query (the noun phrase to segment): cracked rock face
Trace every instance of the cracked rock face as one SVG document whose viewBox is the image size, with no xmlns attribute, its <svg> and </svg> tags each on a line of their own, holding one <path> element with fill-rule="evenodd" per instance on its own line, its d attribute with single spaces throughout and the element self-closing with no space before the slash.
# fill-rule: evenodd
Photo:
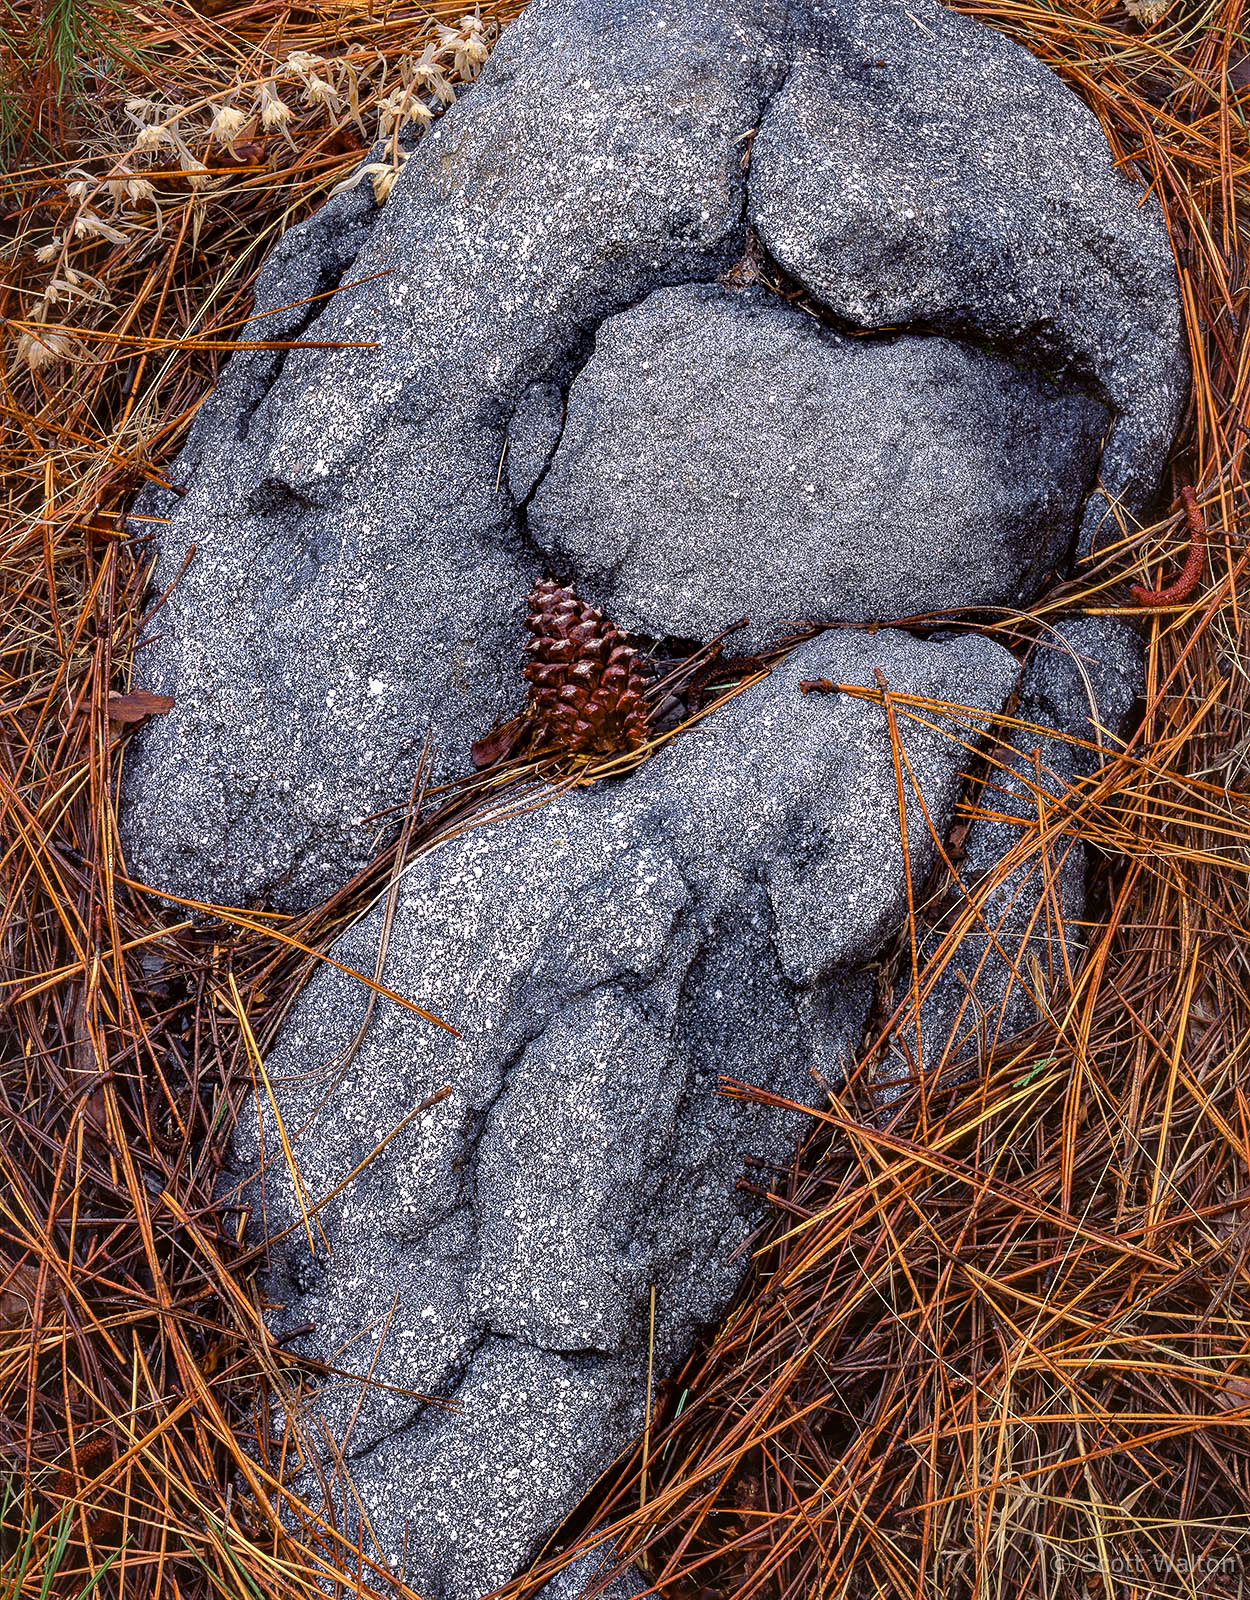
<svg viewBox="0 0 1250 1600">
<path fill-rule="evenodd" d="M 317 1400 L 317 1424 L 342 1441 L 384 1552 L 430 1600 L 477 1600 L 520 1569 L 627 1441 L 644 1414 L 651 1286 L 656 1286 L 656 1371 L 665 1372 L 723 1309 L 741 1275 L 757 1207 L 734 1187 L 747 1157 L 784 1164 L 802 1127 L 799 1116 L 720 1095 L 722 1077 L 762 1086 L 802 1106 L 819 1103 L 819 1082 L 837 1082 L 859 1046 L 873 990 L 863 966 L 900 922 L 907 905 L 893 757 L 885 712 L 877 701 L 799 692 L 810 677 L 872 688 L 878 667 L 896 692 L 995 713 L 1018 670 L 1009 653 L 975 634 L 930 644 L 887 630 L 829 634 L 798 648 L 772 676 L 669 745 L 632 778 L 562 795 L 520 818 L 470 831 L 417 860 L 403 878 L 381 981 L 458 1027 L 457 1039 L 394 1004 L 380 1004 L 356 1054 L 346 1060 L 365 1011 L 366 990 L 329 967 L 307 987 L 266 1066 L 311 1204 L 333 1191 L 407 1115 L 447 1084 L 451 1094 L 413 1119 L 318 1216 L 335 1250 L 310 1254 L 271 1110 L 261 1108 L 266 1156 L 255 1200 L 269 1229 L 294 1228 L 276 1249 L 271 1294 L 282 1303 L 280 1328 L 317 1327 L 308 1349 L 358 1378 L 329 1382 Z M 935 854 L 924 810 L 940 833 L 951 821 L 967 756 L 955 724 L 903 730 L 914 794 L 909 796 L 912 873 L 921 880 Z M 384 917 L 380 905 L 333 947 L 337 962 L 372 972 Z M 244 1120 L 236 1155 L 244 1171 L 260 1165 L 257 1124 Z M 450 1411 L 360 1383 L 373 1380 L 454 1401 Z"/>
<path fill-rule="evenodd" d="M 713 277 L 730 263 L 741 239 L 746 186 L 736 139 L 756 125 L 785 70 L 784 36 L 770 5 L 741 0 L 706 7 L 540 3 L 510 28 L 478 82 L 419 144 L 348 268 L 338 230 L 356 235 L 363 194 L 332 201 L 307 244 L 356 287 L 316 307 L 302 337 L 352 346 L 291 352 L 256 385 L 242 373 L 189 443 L 181 497 L 162 536 L 161 584 L 195 541 L 198 554 L 162 614 L 163 638 L 143 662 L 148 681 L 177 695 L 177 709 L 147 737 L 127 777 L 130 865 L 160 887 L 215 900 L 263 897 L 282 905 L 304 904 L 332 890 L 373 852 L 377 835 L 361 820 L 407 795 L 427 736 L 434 743 L 434 781 L 467 769 L 469 743 L 516 708 L 524 598 L 539 565 L 521 532 L 502 465 L 509 416 L 531 381 L 567 378 L 593 328 L 661 283 Z M 260 285 L 260 311 L 291 300 L 282 267 Z"/>
<path fill-rule="evenodd" d="M 839 319 L 867 330 L 910 322 L 1009 345 L 1024 359 L 1087 382 L 1110 405 L 1115 420 L 1081 530 L 1087 545 L 1109 521 L 1111 504 L 1131 517 L 1148 501 L 1185 400 L 1188 378 L 1173 257 L 1159 210 L 1143 203 L 1140 189 L 1114 171 L 1098 120 L 1042 63 L 979 26 L 935 7 L 815 2 L 807 32 L 753 145 L 749 212 L 771 256 Z"/>
<path fill-rule="evenodd" d="M 123 825 L 131 869 L 160 888 L 201 899 L 305 905 L 338 887 L 377 845 L 369 817 L 406 799 L 427 738 L 437 781 L 467 769 L 469 744 L 518 707 L 523 595 L 548 560 L 540 541 L 586 567 L 646 625 L 702 638 L 749 613 L 758 638 L 789 623 L 1019 600 L 1066 549 L 1094 470 L 1130 517 L 1147 503 L 1183 398 L 1185 372 L 1172 255 L 1157 206 L 1116 170 L 1095 119 L 1055 77 L 1006 39 L 934 5 L 735 0 L 533 0 L 473 86 L 417 146 L 381 211 L 362 188 L 339 196 L 282 241 L 258 285 L 256 336 L 344 347 L 238 354 L 170 474 L 181 492 L 151 498 L 162 588 L 197 549 L 140 661 L 145 686 L 177 699 L 128 754 Z M 620 573 L 592 543 L 614 475 L 612 440 L 577 443 L 590 407 L 636 436 L 644 393 L 661 407 L 665 447 L 640 449 L 625 504 L 636 533 L 649 503 L 686 518 L 662 552 L 612 528 Z M 757 360 L 798 430 L 768 459 L 779 527 L 805 549 L 818 496 L 831 553 L 811 571 L 780 544 L 742 560 L 762 511 L 715 517 L 733 469 L 747 485 L 762 468 Z M 744 250 L 748 224 L 829 325 L 802 336 L 781 301 L 709 292 L 665 300 L 665 287 L 714 283 Z M 624 337 L 653 339 L 675 303 L 690 310 L 647 391 L 610 366 Z M 679 429 L 678 397 L 702 386 L 717 403 Z M 832 457 L 844 448 L 864 467 L 857 487 Z M 697 598 L 686 573 L 704 558 L 711 577 Z M 838 329 L 877 335 L 862 349 L 837 338 Z M 803 427 L 829 428 L 829 460 Z M 952 466 L 978 417 L 983 436 Z M 1094 495 L 1083 513 L 1087 533 L 1101 515 Z M 579 449 L 589 476 L 568 481 Z"/>
</svg>

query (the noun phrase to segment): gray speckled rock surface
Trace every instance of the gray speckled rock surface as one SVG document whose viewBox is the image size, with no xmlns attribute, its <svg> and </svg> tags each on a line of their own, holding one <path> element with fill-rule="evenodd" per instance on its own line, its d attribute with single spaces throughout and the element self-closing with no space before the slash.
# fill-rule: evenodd
<svg viewBox="0 0 1250 1600">
<path fill-rule="evenodd" d="M 770 254 L 836 316 L 858 326 L 922 325 L 989 340 L 1093 383 L 1117 416 L 1099 473 L 1103 489 L 1128 517 L 1140 513 L 1152 495 L 1187 393 L 1188 373 L 1173 255 L 1161 211 L 1130 178 L 1117 172 L 1096 116 L 1044 66 L 1005 39 L 936 5 L 890 5 L 871 0 L 815 1 L 806 39 L 753 144 L 749 212 Z M 1083 533 L 1090 540 L 1109 512 L 1100 494 L 1090 500 Z"/>
<path fill-rule="evenodd" d="M 982 900 L 982 916 L 970 926 L 922 1006 L 921 1053 L 917 1052 L 914 1016 L 909 1011 L 896 1036 L 907 1049 L 890 1051 L 878 1071 L 888 1101 L 894 1085 L 922 1062 L 925 1072 L 981 1063 L 996 1046 L 1037 1021 L 1045 1006 L 1067 991 L 1069 974 L 1079 968 L 1086 945 L 1088 850 L 1065 834 L 1060 817 L 1051 817 L 1048 846 L 1003 874 L 1000 866 L 1036 822 L 1039 804 L 1064 795 L 1112 758 L 1125 732 L 1143 681 L 1142 642 L 1132 628 L 1108 616 L 1065 619 L 1038 645 L 1022 676 L 1014 717 L 1028 726 L 1015 729 L 993 753 L 995 766 L 966 835 L 957 888 L 941 916 L 930 920 L 919 937 L 921 963 L 933 958 L 974 888 L 992 878 L 1000 881 Z"/>
<path fill-rule="evenodd" d="M 527 534 L 525 501 L 556 445 L 566 393 L 604 321 L 668 284 L 715 281 L 744 246 L 748 214 L 779 262 L 837 317 L 869 328 L 900 323 L 982 341 L 1104 399 L 1116 417 L 1101 476 L 1134 507 L 1148 494 L 1184 390 L 1176 289 L 1158 208 L 1114 172 L 1096 122 L 1062 84 L 1012 43 L 927 1 L 829 6 L 757 0 L 536 0 L 506 33 L 478 82 L 419 143 L 380 212 L 364 187 L 338 197 L 277 247 L 257 292 L 261 312 L 349 282 L 340 295 L 251 324 L 248 333 L 348 346 L 236 355 L 170 476 L 183 492 L 156 498 L 159 586 L 197 549 L 138 665 L 145 687 L 176 696 L 175 708 L 144 730 L 126 759 L 123 827 L 130 868 L 158 887 L 202 898 L 304 905 L 338 886 L 377 843 L 367 817 L 406 798 L 426 737 L 434 741 L 436 778 L 466 770 L 470 743 L 516 708 L 523 600 L 544 559 Z M 857 509 L 852 529 L 932 499 L 934 511 L 894 553 L 903 567 L 949 574 L 954 550 L 972 572 L 1038 571 L 1089 464 L 1082 444 L 1037 532 L 1037 549 L 1005 557 L 979 515 L 962 522 L 972 492 L 948 497 L 942 483 L 878 481 L 884 503 Z M 708 428 L 639 461 L 638 496 L 664 500 Z M 763 561 L 760 588 L 741 608 L 763 623 L 779 589 Z M 740 566 L 741 527 L 728 522 L 715 567 Z M 865 434 L 894 425 L 901 396 L 889 390 Z M 859 615 L 865 600 L 828 594 L 826 616 Z M 793 441 L 795 473 L 811 459 L 811 441 Z M 692 330 L 687 356 L 697 372 L 702 340 Z"/>
<path fill-rule="evenodd" d="M 940 337 L 845 338 L 767 293 L 699 285 L 663 289 L 600 326 L 593 355 L 571 387 L 560 444 L 529 510 L 529 530 L 557 572 L 576 572 L 581 590 L 623 626 L 644 635 L 704 639 L 748 613 L 754 626 L 734 639 L 738 649 L 775 640 L 785 620 L 890 620 L 924 612 L 1016 603 L 1032 597 L 1049 568 L 1065 565 L 1110 417 L 1104 405 L 1076 391 L 1058 389 L 1002 360 Z"/>
<path fill-rule="evenodd" d="M 621 1559 L 610 1541 L 579 1558 L 559 1573 L 541 1590 L 537 1600 L 636 1600 L 647 1593 L 650 1587 L 645 1577 L 632 1565 L 609 1579 Z"/>
<path fill-rule="evenodd" d="M 296 1226 L 276 1252 L 271 1292 L 282 1303 L 281 1326 L 317 1325 L 305 1347 L 349 1373 L 456 1401 L 450 1412 L 344 1378 L 318 1397 L 318 1424 L 342 1441 L 386 1556 L 397 1563 L 409 1522 L 409 1579 L 432 1600 L 475 1600 L 517 1571 L 629 1439 L 643 1415 L 650 1287 L 657 1286 L 656 1362 L 663 1373 L 722 1308 L 744 1269 L 757 1206 L 733 1188 L 747 1154 L 784 1161 L 802 1125 L 794 1116 L 720 1096 L 722 1076 L 761 1086 L 806 1105 L 820 1094 L 811 1067 L 834 1083 L 857 1050 L 872 994 L 862 966 L 898 926 L 906 898 L 893 763 L 884 710 L 874 701 L 799 692 L 804 676 L 872 687 L 879 666 L 894 690 L 994 712 L 1015 682 L 1016 662 L 980 636 L 929 644 L 886 630 L 828 634 L 800 648 L 769 678 L 672 743 L 629 779 L 561 796 L 525 816 L 464 834 L 417 861 L 402 880 L 382 981 L 461 1029 L 455 1039 L 392 1003 L 380 1004 L 356 1056 L 341 1065 L 364 1013 L 365 990 L 332 968 L 318 973 L 285 1026 L 267 1065 L 311 1202 L 332 1191 L 406 1115 L 446 1084 L 451 1094 L 411 1122 L 319 1215 L 335 1250 L 310 1257 L 269 1109 L 262 1212 L 268 1228 Z M 903 732 L 913 774 L 938 829 L 952 818 L 966 756 L 957 738 L 908 724 Z M 371 972 L 380 934 L 380 907 L 337 942 L 335 959 Z M 910 797 L 913 872 L 920 878 L 934 855 L 918 803 Z M 259 1161 L 255 1121 L 243 1120 L 236 1153 L 246 1169 Z"/>
<path fill-rule="evenodd" d="M 508 426 L 506 467 L 509 490 L 517 504 L 529 498 L 548 467 L 564 426 L 564 394 L 558 385 L 549 381 L 532 383 L 521 395 Z"/>
<path fill-rule="evenodd" d="M 501 464 L 510 416 L 530 382 L 568 374 L 589 330 L 661 283 L 717 275 L 740 245 L 745 191 L 740 139 L 755 126 L 784 71 L 783 30 L 771 0 L 722 0 L 695 6 L 541 0 L 507 31 L 479 80 L 419 144 L 361 242 L 359 190 L 288 237 L 258 296 L 262 310 L 292 300 L 287 263 L 306 252 L 317 259 L 297 287 L 345 278 L 359 285 L 314 308 L 303 337 L 354 346 L 240 357 L 171 476 L 186 490 L 160 536 L 162 585 L 195 542 L 197 556 L 161 614 L 162 637 L 141 659 L 146 686 L 176 695 L 176 710 L 149 729 L 127 764 L 126 837 L 131 868 L 160 887 L 219 901 L 259 896 L 290 906 L 327 894 L 372 853 L 377 835 L 362 819 L 407 795 L 427 735 L 434 741 L 436 778 L 467 770 L 470 743 L 516 707 L 522 614 L 538 564 L 522 536 Z"/>
</svg>

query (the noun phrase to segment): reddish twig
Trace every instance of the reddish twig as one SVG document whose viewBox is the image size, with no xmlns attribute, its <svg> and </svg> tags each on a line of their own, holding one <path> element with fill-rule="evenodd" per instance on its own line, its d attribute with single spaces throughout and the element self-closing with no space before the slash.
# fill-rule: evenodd
<svg viewBox="0 0 1250 1600">
<path fill-rule="evenodd" d="M 1181 491 L 1189 528 L 1189 546 L 1186 561 L 1178 578 L 1170 585 L 1157 589 L 1149 589 L 1135 584 L 1131 590 L 1132 599 L 1139 605 L 1162 606 L 1185 601 L 1192 595 L 1201 579 L 1207 538 L 1207 530 L 1193 489 L 1186 485 Z"/>
</svg>

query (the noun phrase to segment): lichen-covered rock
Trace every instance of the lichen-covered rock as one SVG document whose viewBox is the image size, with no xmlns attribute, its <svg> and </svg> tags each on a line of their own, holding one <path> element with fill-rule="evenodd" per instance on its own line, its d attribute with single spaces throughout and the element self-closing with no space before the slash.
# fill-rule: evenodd
<svg viewBox="0 0 1250 1600">
<path fill-rule="evenodd" d="M 1097 400 L 947 338 L 906 336 L 850 340 L 765 292 L 698 285 L 662 289 L 600 326 L 593 355 L 571 386 L 560 443 L 529 509 L 529 530 L 557 572 L 576 572 L 581 588 L 625 627 L 649 636 L 706 639 L 745 615 L 753 622 L 734 646 L 757 646 L 784 634 L 787 621 L 891 620 L 928 612 L 1018 603 L 1030 599 L 1047 572 L 1066 563 L 1111 413 Z"/>
<path fill-rule="evenodd" d="M 1088 542 L 1118 505 L 1121 516 L 1139 514 L 1150 500 L 1184 404 L 1188 379 L 1178 283 L 1162 209 L 1128 175 L 1117 171 L 1098 120 L 1049 70 L 1009 40 L 936 4 L 896 5 L 873 0 L 812 0 L 804 42 L 753 143 L 749 212 L 770 255 L 838 318 L 857 327 L 918 326 L 991 342 L 1029 362 L 1083 381 L 1108 402 L 1116 418 L 1083 527 Z"/>
<path fill-rule="evenodd" d="M 148 499 L 163 587 L 196 549 L 140 659 L 144 686 L 176 697 L 127 754 L 123 820 L 130 868 L 161 888 L 196 898 L 302 904 L 334 888 L 374 851 L 372 816 L 404 800 L 428 740 L 436 779 L 467 771 L 471 743 L 521 704 L 525 597 L 545 567 L 647 634 L 703 639 L 747 613 L 762 636 L 802 617 L 843 620 L 1019 600 L 1103 510 L 1082 500 L 1095 472 L 1130 513 L 1147 501 L 1184 392 L 1176 285 L 1158 209 L 1114 170 L 1098 125 L 1058 81 L 1012 44 L 923 0 L 532 0 L 475 85 L 416 147 L 381 211 L 364 188 L 341 195 L 280 243 L 263 275 L 248 336 L 316 345 L 236 356 L 170 475 L 177 489 Z M 801 677 L 851 682 L 994 713 L 1015 681 L 1014 659 L 975 635 L 926 642 L 885 631 L 826 634 L 622 781 L 560 795 L 527 815 L 461 835 L 415 863 L 402 880 L 382 978 L 460 1030 L 454 1035 L 382 1001 L 364 1030 L 366 991 L 325 967 L 285 1024 L 266 1067 L 302 1174 L 297 1195 L 266 1092 L 239 1127 L 237 1159 L 254 1168 L 257 1224 L 279 1232 L 270 1284 L 281 1328 L 331 1367 L 312 1420 L 342 1447 L 360 1495 L 340 1493 L 349 1525 L 362 1504 L 387 1556 L 432 1600 L 476 1600 L 522 1567 L 629 1438 L 643 1414 L 652 1288 L 657 1371 L 666 1372 L 734 1292 L 760 1211 L 735 1185 L 746 1156 L 785 1160 L 802 1119 L 717 1092 L 728 1077 L 809 1106 L 855 1054 L 872 997 L 865 967 L 897 930 L 907 902 L 891 741 L 877 700 L 799 692 Z M 952 817 L 967 754 L 960 741 L 904 716 L 911 863 L 918 886 Z M 719 282 L 746 245 L 750 220 L 795 296 Z M 338 961 L 372 971 L 385 913 L 375 908 L 337 942 Z M 1030 693 L 1059 727 L 1081 713 L 1039 660 Z M 1001 854 L 1005 823 L 968 835 L 969 861 Z"/>
<path fill-rule="evenodd" d="M 1080 806 L 1080 783 L 1115 757 L 1143 682 L 1141 640 L 1131 627 L 1111 617 L 1066 618 L 1039 642 L 1022 675 L 1012 729 L 993 751 L 988 780 L 964 841 L 956 887 L 940 915 L 928 920 L 917 941 L 922 965 L 936 957 L 946 936 L 966 918 L 972 895 L 978 897 L 981 913 L 971 922 L 922 1005 L 919 1038 L 911 1007 L 897 1030 L 896 1044 L 879 1066 L 877 1079 L 887 1105 L 918 1067 L 926 1073 L 982 1065 L 998 1046 L 1039 1019 L 1068 989 L 1085 953 L 1089 851 L 1053 810 L 1042 841 L 1037 832 L 1038 808 L 1051 808 L 1056 799 Z M 1003 870 L 1009 856 L 1028 842 L 1019 865 Z"/>
<path fill-rule="evenodd" d="M 179 490 L 150 503 L 162 587 L 197 548 L 139 662 L 146 687 L 175 696 L 174 709 L 142 732 L 126 762 L 123 829 L 131 869 L 158 887 L 202 899 L 303 905 L 337 886 L 376 846 L 371 816 L 405 799 L 428 738 L 437 778 L 467 770 L 471 743 L 518 706 L 524 598 L 545 559 L 526 533 L 526 503 L 559 445 L 565 395 L 605 321 L 666 285 L 716 281 L 744 247 L 748 214 L 777 261 L 835 317 L 881 333 L 906 323 L 922 374 L 899 380 L 915 395 L 936 359 L 923 335 L 990 344 L 1023 368 L 1025 388 L 1043 373 L 1104 402 L 1115 416 L 1100 478 L 1131 512 L 1149 493 L 1184 390 L 1176 286 L 1158 207 L 1115 171 L 1097 124 L 1072 94 L 1017 46 L 927 0 L 636 0 L 532 0 L 474 85 L 416 147 L 381 211 L 363 188 L 340 196 L 281 242 L 259 284 L 258 311 L 292 308 L 250 324 L 245 337 L 312 340 L 318 347 L 237 354 L 169 476 Z M 940 530 L 931 512 L 886 558 L 913 573 L 937 553 L 933 594 L 915 594 L 918 610 L 964 602 L 944 554 L 966 548 L 966 571 L 1027 582 L 1047 561 L 1090 463 L 1080 442 L 1053 498 L 1046 489 L 1058 460 L 1040 427 L 1037 547 L 1001 544 L 987 512 Z M 850 526 L 895 525 L 900 506 L 968 507 L 974 477 L 954 496 L 905 449 L 892 481 L 884 467 Z M 674 475 L 700 472 L 715 415 L 639 460 L 635 499 L 672 500 Z M 742 557 L 742 527 L 729 520 L 710 567 L 762 580 L 741 610 L 762 617 L 785 593 L 768 561 Z M 867 438 L 895 426 L 901 396 L 883 389 L 862 423 Z M 699 372 L 703 332 L 693 326 L 681 361 Z M 878 602 L 846 594 L 846 617 Z M 985 393 L 973 380 L 965 400 L 974 414 Z M 966 351 L 954 372 L 985 371 Z M 813 447 L 792 441 L 796 469 Z M 968 436 L 952 400 L 956 442 Z M 1017 412 L 991 408 L 998 428 Z M 737 310 L 749 339 L 749 300 Z"/>
<path fill-rule="evenodd" d="M 311 1253 L 266 1096 L 241 1124 L 236 1157 L 245 1170 L 259 1162 L 257 1119 L 265 1128 L 266 1165 L 254 1199 L 268 1229 L 293 1228 L 274 1252 L 273 1294 L 284 1329 L 316 1324 L 301 1346 L 356 1378 L 329 1381 L 317 1401 L 317 1424 L 339 1439 L 386 1556 L 398 1564 L 407 1539 L 410 1582 L 431 1600 L 477 1600 L 520 1568 L 628 1440 L 644 1412 L 651 1286 L 656 1288 L 655 1358 L 662 1375 L 721 1311 L 745 1267 L 758 1206 L 734 1187 L 747 1155 L 783 1162 L 802 1128 L 801 1118 L 719 1094 L 725 1078 L 811 1105 L 854 1057 L 872 996 L 863 966 L 899 924 L 907 899 L 887 715 L 876 699 L 799 691 L 806 677 L 873 688 L 877 668 L 895 693 L 995 713 L 1016 679 L 1014 658 L 978 635 L 928 643 L 885 630 L 828 634 L 799 648 L 773 675 L 667 746 L 630 779 L 561 795 L 527 814 L 460 835 L 416 862 L 401 880 L 382 981 L 459 1029 L 456 1037 L 385 1001 L 358 1042 L 367 992 L 336 969 L 321 969 L 284 1027 L 266 1068 L 300 1167 L 305 1205 L 333 1192 L 403 1120 L 446 1086 L 450 1093 L 414 1117 L 317 1215 L 334 1249 Z M 914 781 L 935 830 L 948 826 L 961 785 L 967 730 L 935 713 L 932 727 L 900 717 L 907 758 L 912 874 L 921 881 L 935 855 Z M 381 906 L 337 941 L 335 960 L 372 972 L 381 935 Z M 454 1410 L 413 1401 L 411 1390 L 455 1401 Z"/>
</svg>

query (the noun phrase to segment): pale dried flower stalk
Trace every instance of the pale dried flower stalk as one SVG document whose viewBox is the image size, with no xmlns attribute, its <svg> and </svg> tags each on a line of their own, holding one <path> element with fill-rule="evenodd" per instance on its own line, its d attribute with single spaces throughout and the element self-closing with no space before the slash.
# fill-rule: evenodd
<svg viewBox="0 0 1250 1600">
<path fill-rule="evenodd" d="M 208 130 L 210 140 L 232 151 L 251 121 L 248 115 L 233 104 L 224 103 L 216 109 Z"/>
<path fill-rule="evenodd" d="M 364 142 L 372 138 L 390 142 L 389 159 L 364 164 L 330 190 L 335 194 L 368 180 L 376 202 L 384 205 L 408 156 L 397 140 L 406 127 L 422 133 L 456 97 L 457 87 L 475 79 L 489 53 L 498 29 L 476 13 L 463 16 L 455 29 L 440 25 L 418 54 L 393 64 L 379 51 L 355 50 L 338 59 L 296 49 L 260 77 L 242 81 L 232 69 L 232 82 L 184 106 L 132 92 L 121 107 L 134 131 L 129 147 L 113 154 L 100 177 L 80 166 L 59 188 L 66 205 L 42 241 L 28 240 L 21 248 L 49 277 L 29 320 L 16 337 L 16 365 L 36 372 L 75 354 L 78 346 L 62 331 L 30 325 L 43 322 L 52 306 L 72 303 L 78 313 L 108 298 L 99 280 L 82 269 L 82 257 L 101 245 L 124 245 L 163 232 L 162 194 L 143 166 L 167 169 L 172 155 L 191 194 L 194 233 L 216 192 L 229 194 L 229 184 L 217 186 L 208 166 L 214 147 L 235 154 L 244 140 L 276 132 L 295 150 L 294 129 L 353 124 Z M 284 85 L 298 86 L 299 112 L 283 92 Z M 106 220 L 98 207 L 107 198 L 112 221 Z M 253 109 L 244 109 L 248 96 L 254 97 Z M 372 136 L 365 120 L 375 117 Z"/>
</svg>

